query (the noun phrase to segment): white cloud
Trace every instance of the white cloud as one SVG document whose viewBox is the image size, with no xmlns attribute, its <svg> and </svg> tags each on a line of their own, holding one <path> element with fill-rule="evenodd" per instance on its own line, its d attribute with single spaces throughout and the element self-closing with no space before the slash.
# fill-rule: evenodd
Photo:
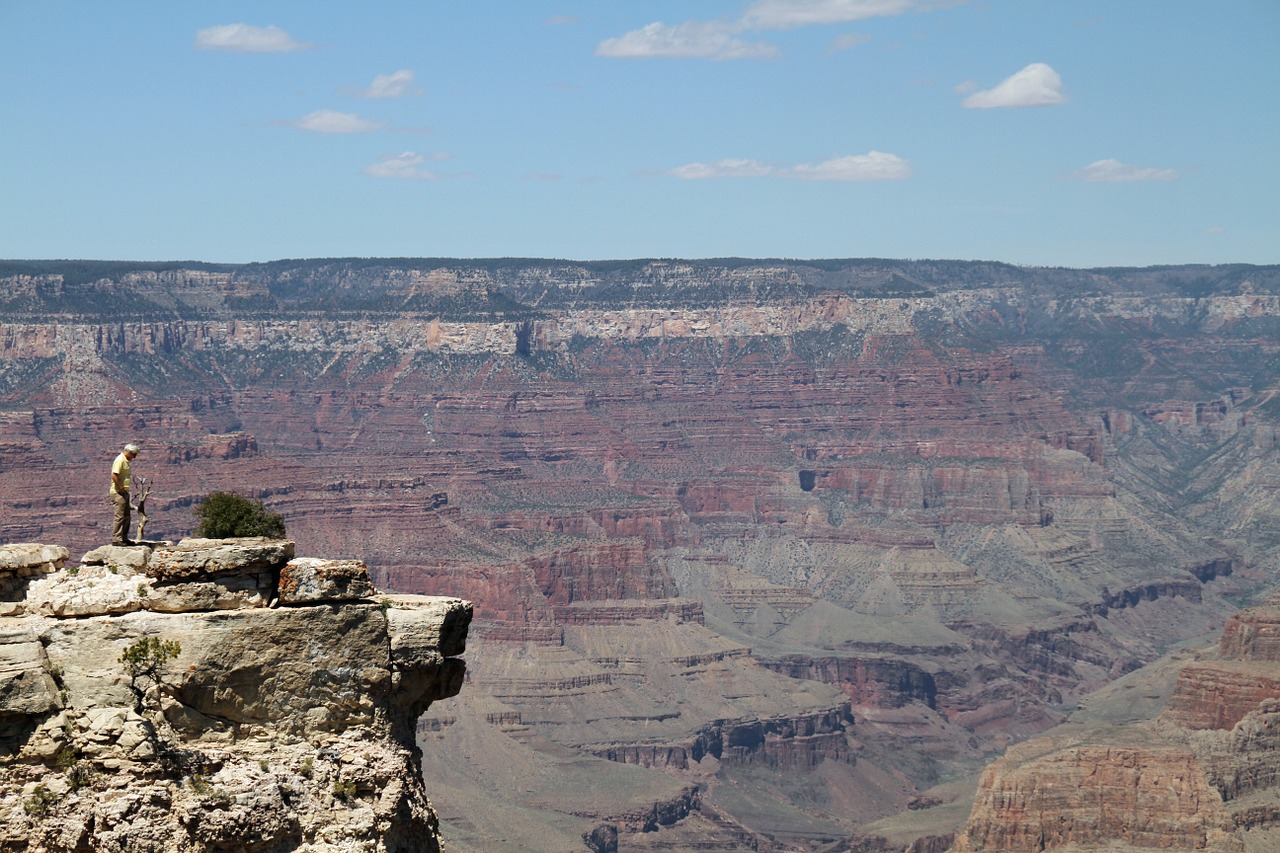
<svg viewBox="0 0 1280 853">
<path fill-rule="evenodd" d="M 290 52 L 306 49 L 310 46 L 294 39 L 289 33 L 275 26 L 270 26 L 263 28 L 241 23 L 210 27 L 198 30 L 196 34 L 195 46 L 199 49 L 246 53 Z"/>
<path fill-rule="evenodd" d="M 693 21 L 678 25 L 655 22 L 619 37 L 603 40 L 596 48 L 595 55 L 613 58 L 639 58 L 772 59 L 781 55 L 776 46 L 767 43 L 747 41 L 736 36 L 746 31 L 782 30 L 811 25 L 836 24 L 875 17 L 894 16 L 912 10 L 923 10 L 960 4 L 969 0 L 754 0 L 737 20 Z M 827 53 L 847 49 L 865 41 L 866 37 L 851 35 L 835 40 Z"/>
<path fill-rule="evenodd" d="M 917 0 L 758 0 L 746 9 L 741 20 L 741 25 L 746 28 L 758 30 L 775 29 L 786 29 L 809 25 L 841 23 L 874 17 L 895 16 L 921 5 Z"/>
<path fill-rule="evenodd" d="M 287 123 L 293 126 L 306 131 L 330 134 L 366 133 L 380 129 L 384 123 L 363 118 L 355 114 L 343 113 L 331 110 L 317 110 L 300 119 Z"/>
<path fill-rule="evenodd" d="M 866 154 L 846 156 L 825 161 L 815 165 L 801 164 L 784 171 L 782 176 L 808 180 L 833 181 L 875 181 L 904 179 L 911 176 L 912 170 L 909 162 L 895 155 L 872 150 Z"/>
<path fill-rule="evenodd" d="M 708 163 L 695 162 L 662 172 L 672 176 L 687 180 L 729 177 L 770 177 L 818 181 L 872 181 L 905 179 L 913 173 L 909 162 L 895 155 L 870 150 L 867 154 L 845 156 L 818 163 L 781 167 L 749 159 L 726 159 Z"/>
<path fill-rule="evenodd" d="M 612 58 L 695 58 L 721 60 L 776 58 L 779 54 L 777 48 L 766 43 L 745 41 L 734 37 L 729 26 L 716 22 L 689 22 L 674 26 L 656 22 L 619 37 L 604 40 L 596 48 L 595 55 Z"/>
<path fill-rule="evenodd" d="M 1075 173 L 1072 177 L 1089 182 L 1110 183 L 1128 183 L 1159 180 L 1174 180 L 1178 178 L 1176 170 L 1133 166 L 1124 164 L 1114 159 L 1104 159 L 1092 163 Z"/>
<path fill-rule="evenodd" d="M 969 95 L 962 103 L 965 108 L 1013 108 L 1059 104 L 1066 100 L 1062 90 L 1062 80 L 1056 71 L 1046 64 L 1033 63 L 1007 78 L 994 88 Z"/>
<path fill-rule="evenodd" d="M 774 167 L 755 160 L 745 159 L 723 159 L 709 164 L 697 162 L 684 165 L 663 172 L 682 179 L 692 180 L 721 177 L 751 177 L 766 176 L 774 173 Z"/>
<path fill-rule="evenodd" d="M 421 94 L 421 90 L 415 86 L 415 74 L 412 70 L 402 69 L 388 75 L 377 75 L 369 87 L 359 93 L 361 97 L 377 99 L 392 98 Z"/>
<path fill-rule="evenodd" d="M 411 151 L 406 151 L 399 154 L 380 156 L 377 161 L 363 169 L 364 174 L 377 178 L 388 178 L 414 180 L 433 180 L 440 177 L 438 173 L 418 168 L 429 160 L 449 159 L 447 154 L 435 154 L 430 157 Z"/>
</svg>

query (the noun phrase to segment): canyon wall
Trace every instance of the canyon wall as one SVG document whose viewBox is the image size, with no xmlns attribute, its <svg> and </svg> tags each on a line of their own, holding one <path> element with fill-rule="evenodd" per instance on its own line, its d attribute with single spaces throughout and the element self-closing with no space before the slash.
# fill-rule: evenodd
<svg viewBox="0 0 1280 853">
<path fill-rule="evenodd" d="M 231 489 L 264 500 L 306 552 L 367 561 L 375 583 L 396 592 L 463 597 L 475 603 L 469 709 L 422 721 L 417 736 L 427 771 L 451 781 L 436 804 L 462 849 L 519 849 L 498 814 L 538 828 L 544 846 L 834 844 L 872 821 L 934 798 L 932 787 L 972 773 L 1005 747 L 1057 725 L 1078 698 L 1156 659 L 1171 645 L 1220 627 L 1238 598 L 1275 583 L 1279 562 L 1280 269 L 1244 266 L 1093 270 L 1027 269 L 991 263 L 873 261 L 489 261 L 348 259 L 243 265 L 0 262 L 0 530 L 7 541 L 60 541 L 79 554 L 106 540 L 106 468 L 124 440 L 142 444 L 135 471 L 153 480 L 148 534 L 177 539 L 192 528 L 191 508 L 208 490 Z M 474 744 L 470 775 L 450 766 L 453 738 Z M 504 790 L 511 763 L 527 768 L 528 786 Z"/>
<path fill-rule="evenodd" d="M 1075 731 L 1029 741 L 1012 749 L 984 773 L 971 815 L 951 851 L 1048 850 L 1078 846 L 1116 850 L 1161 849 L 1223 851 L 1273 850 L 1280 842 L 1280 653 L 1274 641 L 1280 634 L 1280 603 L 1245 610 L 1229 620 L 1217 650 L 1180 666 L 1166 708 L 1158 719 L 1103 727 L 1083 725 Z"/>
</svg>

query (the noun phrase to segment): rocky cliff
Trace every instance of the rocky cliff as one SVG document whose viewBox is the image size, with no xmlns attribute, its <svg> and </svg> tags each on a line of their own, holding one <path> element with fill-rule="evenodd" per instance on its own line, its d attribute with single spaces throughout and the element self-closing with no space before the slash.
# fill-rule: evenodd
<svg viewBox="0 0 1280 853">
<path fill-rule="evenodd" d="M 104 470 L 123 440 L 142 443 L 137 471 L 155 481 L 148 532 L 176 539 L 189 529 L 191 504 L 214 487 L 263 498 L 307 552 L 367 560 L 378 585 L 405 593 L 459 595 L 477 605 L 467 713 L 428 714 L 417 735 L 428 773 L 451 781 L 435 801 L 461 850 L 655 846 L 834 844 L 899 811 L 923 825 L 937 786 L 967 776 L 1008 745 L 1056 726 L 1079 698 L 1159 657 L 1169 646 L 1220 627 L 1239 599 L 1276 582 L 1279 566 L 1280 269 L 1242 266 L 1096 270 L 1027 269 L 989 263 L 852 261 L 460 261 L 304 260 L 251 265 L 12 262 L 0 265 L 0 527 L 9 541 L 100 542 L 109 519 Z M 474 759 L 464 774 L 449 753 L 461 739 Z M 511 765 L 528 769 L 516 790 L 507 785 Z M 518 840 L 503 828 L 517 820 L 532 829 Z"/>
<path fill-rule="evenodd" d="M 1087 849 L 1131 850 L 1150 849 L 1233 851 L 1271 850 L 1280 845 L 1280 653 L 1274 638 L 1280 635 L 1280 604 L 1248 609 L 1229 620 L 1217 651 L 1178 666 L 1172 692 L 1158 720 L 1101 721 L 1086 711 L 1073 728 L 1016 746 L 984 772 L 972 813 L 955 842 L 952 851 Z"/>
<path fill-rule="evenodd" d="M 0 544 L 0 849 L 8 851 L 261 851 L 427 851 L 440 849 L 437 815 L 426 797 L 414 735 L 418 719 L 432 702 L 459 693 L 470 605 L 458 599 L 376 594 L 363 562 L 295 558 L 293 541 L 200 540 L 95 549 L 72 564 L 63 546 Z"/>
</svg>

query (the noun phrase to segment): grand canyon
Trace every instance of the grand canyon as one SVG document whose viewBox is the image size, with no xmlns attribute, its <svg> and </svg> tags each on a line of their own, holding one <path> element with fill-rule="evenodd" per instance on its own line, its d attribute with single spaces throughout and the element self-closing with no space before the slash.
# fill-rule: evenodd
<svg viewBox="0 0 1280 853">
<path fill-rule="evenodd" d="M 1280 422 L 1280 267 L 1232 265 L 1073 270 L 954 261 L 334 259 L 248 264 L 0 261 L 0 543 L 57 543 L 77 559 L 110 539 L 109 462 L 126 440 L 142 446 L 133 470 L 150 481 L 147 538 L 179 540 L 194 528 L 192 509 L 210 490 L 237 491 L 282 514 L 298 553 L 365 562 L 378 589 L 472 602 L 465 684 L 416 723 L 423 775 L 448 850 L 493 852 L 593 850 L 940 851 L 1146 848 L 1259 851 L 1280 845 Z"/>
</svg>

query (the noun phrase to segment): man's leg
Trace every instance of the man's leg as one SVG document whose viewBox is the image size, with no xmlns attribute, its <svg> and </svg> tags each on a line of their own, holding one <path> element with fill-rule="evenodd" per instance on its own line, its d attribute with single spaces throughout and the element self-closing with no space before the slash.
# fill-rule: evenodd
<svg viewBox="0 0 1280 853">
<path fill-rule="evenodd" d="M 128 536 L 131 520 L 130 506 L 126 496 L 118 494 L 112 494 L 114 509 L 112 544 L 119 545 L 125 544 L 128 540 Z"/>
</svg>

